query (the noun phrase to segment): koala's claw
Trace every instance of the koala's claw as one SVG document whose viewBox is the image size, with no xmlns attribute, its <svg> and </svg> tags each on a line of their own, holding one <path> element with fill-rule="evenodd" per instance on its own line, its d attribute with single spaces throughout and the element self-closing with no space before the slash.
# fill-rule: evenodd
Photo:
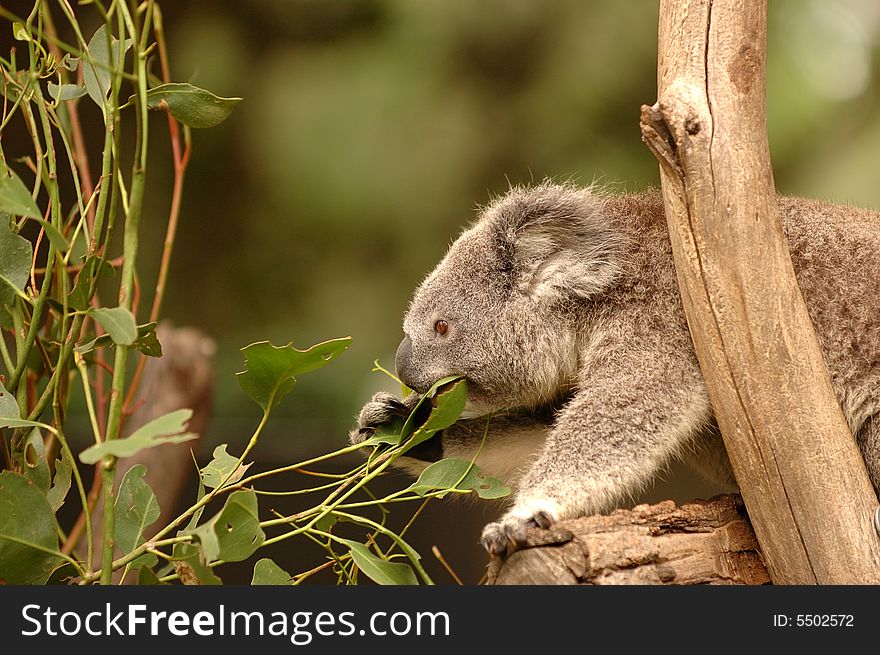
<svg viewBox="0 0 880 655">
<path fill-rule="evenodd" d="M 357 420 L 357 426 L 349 433 L 350 439 L 353 444 L 361 443 L 373 436 L 377 428 L 392 421 L 396 416 L 405 419 L 409 416 L 411 409 L 406 403 L 399 400 L 392 394 L 387 392 L 378 392 L 362 407 Z"/>
<path fill-rule="evenodd" d="M 540 511 L 527 518 L 509 517 L 487 525 L 482 532 L 481 543 L 490 555 L 506 558 L 526 545 L 528 530 L 532 528 L 549 529 L 554 521 L 547 512 Z"/>
</svg>

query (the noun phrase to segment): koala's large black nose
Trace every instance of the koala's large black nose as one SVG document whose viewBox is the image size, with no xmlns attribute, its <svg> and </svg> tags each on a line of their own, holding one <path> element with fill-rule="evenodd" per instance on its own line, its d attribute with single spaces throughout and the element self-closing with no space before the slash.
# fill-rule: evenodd
<svg viewBox="0 0 880 655">
<path fill-rule="evenodd" d="M 405 385 L 414 389 L 413 383 L 411 366 L 412 354 L 411 342 L 409 337 L 405 335 L 397 350 L 395 360 L 395 367 L 398 376 Z"/>
</svg>

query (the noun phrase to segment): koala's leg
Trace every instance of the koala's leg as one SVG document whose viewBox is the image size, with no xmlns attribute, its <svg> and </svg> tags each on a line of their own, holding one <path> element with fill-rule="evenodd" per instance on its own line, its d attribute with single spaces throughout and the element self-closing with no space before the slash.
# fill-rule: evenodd
<svg viewBox="0 0 880 655">
<path fill-rule="evenodd" d="M 577 393 L 560 413 L 541 454 L 524 476 L 512 508 L 499 522 L 490 524 L 483 530 L 482 542 L 489 552 L 504 555 L 524 542 L 526 529 L 535 526 L 545 527 L 556 520 L 605 511 L 640 489 L 673 457 L 681 451 L 695 432 L 705 428 L 712 418 L 704 383 L 694 356 L 666 344 L 651 346 L 629 342 L 629 346 L 604 349 L 583 366 Z"/>
</svg>

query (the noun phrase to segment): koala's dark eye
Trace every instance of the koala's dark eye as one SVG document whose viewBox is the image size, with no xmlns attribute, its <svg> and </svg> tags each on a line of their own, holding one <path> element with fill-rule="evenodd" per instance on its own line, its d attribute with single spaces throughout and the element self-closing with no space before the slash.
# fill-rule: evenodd
<svg viewBox="0 0 880 655">
<path fill-rule="evenodd" d="M 435 323 L 434 328 L 435 332 L 441 335 L 445 335 L 448 330 L 448 325 L 447 321 L 443 320 L 439 320 Z"/>
</svg>

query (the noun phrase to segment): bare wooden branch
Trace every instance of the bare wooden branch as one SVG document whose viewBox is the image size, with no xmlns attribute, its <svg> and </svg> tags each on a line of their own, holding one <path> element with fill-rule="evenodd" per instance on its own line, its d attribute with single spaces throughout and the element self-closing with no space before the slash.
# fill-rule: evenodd
<svg viewBox="0 0 880 655">
<path fill-rule="evenodd" d="M 661 0 L 660 14 L 657 104 L 642 108 L 642 137 L 659 160 L 665 207 L 682 297 L 695 347 L 730 458 L 772 578 L 776 583 L 880 583 L 880 544 L 870 522 L 877 501 L 856 445 L 838 405 L 793 269 L 778 214 L 765 123 L 766 0 L 744 3 L 737 0 Z"/>
<path fill-rule="evenodd" d="M 495 558 L 490 565 L 489 583 L 496 584 L 765 584 L 771 581 L 763 563 L 755 536 L 739 495 L 724 495 L 705 501 L 697 501 L 677 507 L 671 500 L 654 505 L 640 505 L 630 510 L 618 510 L 608 516 L 592 516 L 563 522 L 547 530 L 534 529 L 530 532 L 528 547 L 515 553 L 505 562 Z"/>
</svg>

